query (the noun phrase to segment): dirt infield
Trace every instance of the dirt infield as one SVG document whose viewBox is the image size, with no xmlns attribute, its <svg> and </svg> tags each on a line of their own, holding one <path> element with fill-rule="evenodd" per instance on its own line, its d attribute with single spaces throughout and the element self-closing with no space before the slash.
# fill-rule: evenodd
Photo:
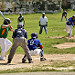
<svg viewBox="0 0 75 75">
<path fill-rule="evenodd" d="M 75 47 L 75 43 L 71 42 L 66 42 L 66 43 L 55 45 L 52 47 L 56 47 L 60 49 L 63 49 Z"/>
<path fill-rule="evenodd" d="M 56 38 L 61 39 L 61 38 L 71 39 L 75 39 L 75 36 L 74 35 L 70 38 L 67 36 L 59 36 L 53 37 L 49 37 L 47 38 L 52 38 L 52 39 Z"/>
<path fill-rule="evenodd" d="M 74 61 L 75 59 L 75 54 L 61 54 L 63 55 L 59 54 L 45 54 L 45 56 L 47 60 L 46 61 L 42 61 L 41 63 L 39 56 L 35 56 L 31 57 L 33 58 L 33 63 L 29 64 L 30 63 L 21 63 L 21 60 L 23 56 L 22 54 L 17 54 L 19 55 L 15 55 L 11 63 L 12 64 L 6 65 L 7 60 L 7 56 L 5 61 L 0 61 L 0 70 L 6 70 L 18 68 L 32 68 L 34 66 L 35 67 L 39 65 L 40 66 L 46 65 L 50 65 L 54 63 L 54 62 L 63 61 Z M 70 69 L 74 69 L 74 67 L 64 68 L 58 68 L 47 66 L 48 67 L 44 67 L 46 68 L 59 70 Z"/>
<path fill-rule="evenodd" d="M 22 57 L 24 56 L 22 54 L 17 54 L 14 57 L 12 61 L 9 65 L 6 64 L 7 63 L 7 56 L 6 56 L 6 60 L 5 61 L 0 61 L 0 70 L 9 70 L 9 69 L 12 70 L 12 69 L 16 69 L 16 68 L 29 68 L 29 69 L 32 68 L 34 66 L 34 67 L 38 67 L 38 64 L 39 66 L 43 66 L 43 65 L 46 67 L 43 67 L 43 68 L 56 69 L 56 70 L 66 70 L 69 69 L 69 70 L 75 69 L 75 67 L 72 66 L 66 67 L 66 68 L 62 68 L 62 67 L 56 68 L 56 67 L 51 67 L 50 65 L 51 65 L 59 61 L 60 62 L 60 61 L 63 62 L 64 61 L 65 62 L 65 61 L 73 61 L 74 62 L 75 61 L 75 54 L 45 54 L 46 59 L 48 59 L 46 61 L 43 61 L 42 62 L 40 61 L 40 56 L 34 56 L 32 58 L 33 59 L 33 63 L 29 64 L 27 60 L 27 63 L 22 63 Z M 71 47 L 75 47 L 75 43 L 74 42 L 67 42 L 62 44 L 56 45 L 54 47 L 60 48 L 60 49 L 71 48 Z M 71 38 L 68 38 L 68 37 L 62 37 L 61 35 L 60 37 L 52 37 L 52 38 L 67 38 L 67 39 L 75 39 L 75 36 Z M 47 66 L 48 64 L 49 66 Z M 51 38 L 51 37 L 50 37 Z M 45 65 L 46 65 L 46 66 Z"/>
<path fill-rule="evenodd" d="M 66 42 L 61 44 L 55 45 L 52 47 L 56 47 L 60 49 L 63 49 L 75 47 L 75 42 Z M 59 39 L 63 38 L 70 39 L 75 39 L 75 36 L 73 36 L 70 38 L 66 36 L 58 36 L 54 37 L 49 37 L 53 39 L 55 38 Z"/>
</svg>

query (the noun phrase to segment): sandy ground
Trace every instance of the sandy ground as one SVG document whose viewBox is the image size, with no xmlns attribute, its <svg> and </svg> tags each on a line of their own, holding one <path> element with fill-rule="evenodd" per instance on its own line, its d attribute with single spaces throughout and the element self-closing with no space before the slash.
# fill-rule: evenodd
<svg viewBox="0 0 75 75">
<path fill-rule="evenodd" d="M 69 39 L 75 39 L 75 36 L 74 35 L 70 38 L 67 36 L 59 36 L 53 37 L 49 37 L 47 38 L 52 38 L 52 39 L 56 38 L 59 39 L 64 38 Z"/>
<path fill-rule="evenodd" d="M 0 74 L 1 75 L 75 75 L 75 72 L 29 72 L 27 73 L 14 73 L 4 74 Z"/>
<path fill-rule="evenodd" d="M 63 49 L 75 47 L 75 42 L 66 42 L 61 44 L 55 45 L 52 47 L 56 47 L 60 49 Z M 53 39 L 55 38 L 59 39 L 63 38 L 70 39 L 75 39 L 75 36 L 73 36 L 70 38 L 66 36 L 62 37 L 64 36 L 59 36 L 55 37 L 49 37 Z"/>
<path fill-rule="evenodd" d="M 18 54 L 16 55 L 15 55 L 12 61 L 9 65 L 6 64 L 7 60 L 7 56 L 5 61 L 0 61 L 0 70 L 5 70 L 19 68 L 32 68 L 33 66 L 36 67 L 37 65 L 41 66 L 45 65 L 49 65 L 53 63 L 55 62 L 53 61 L 59 61 L 57 60 L 62 61 L 74 61 L 75 59 L 75 54 L 45 54 L 45 56 L 47 60 L 45 61 L 40 61 L 40 57 L 39 56 L 35 56 L 31 57 L 33 58 L 33 63 L 29 64 L 27 60 L 27 63 L 21 63 L 21 60 L 23 56 L 22 54 Z M 59 68 L 47 67 L 50 69 L 62 70 L 65 69 L 65 70 L 68 68 Z M 69 67 L 68 69 L 73 69 L 73 67 Z M 52 61 L 52 62 L 51 63 L 51 61 Z"/>
<path fill-rule="evenodd" d="M 55 45 L 52 47 L 56 47 L 60 49 L 63 49 L 75 47 L 75 43 L 71 42 L 66 42 L 62 44 Z"/>
<path fill-rule="evenodd" d="M 26 63 L 22 63 L 22 59 L 23 55 L 22 54 L 19 54 L 15 55 L 12 61 L 9 65 L 5 64 L 7 63 L 7 57 L 6 55 L 6 60 L 4 61 L 0 61 L 0 70 L 6 70 L 10 69 L 23 68 L 32 68 L 34 66 L 35 67 L 39 65 L 39 66 L 48 65 L 49 65 L 57 61 L 58 63 L 58 59 L 60 61 L 75 61 L 75 54 L 45 54 L 45 56 L 47 60 L 45 61 L 40 61 L 40 56 L 32 56 L 33 62 L 34 63 L 29 64 L 28 61 Z M 53 46 L 61 49 L 69 48 L 74 47 L 75 47 L 75 43 L 67 42 L 66 43 L 60 44 Z M 47 67 L 47 68 L 52 69 L 61 70 L 65 70 L 70 69 L 68 70 L 75 69 L 74 67 L 62 68 L 49 67 L 51 66 Z M 59 36 L 60 37 L 49 37 L 52 38 L 64 38 L 71 39 L 75 39 L 75 36 L 74 36 L 71 38 Z"/>
</svg>

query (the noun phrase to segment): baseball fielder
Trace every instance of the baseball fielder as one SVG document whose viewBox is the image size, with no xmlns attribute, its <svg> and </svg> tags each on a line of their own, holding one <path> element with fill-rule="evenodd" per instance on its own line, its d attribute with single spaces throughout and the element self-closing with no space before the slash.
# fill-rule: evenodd
<svg viewBox="0 0 75 75">
<path fill-rule="evenodd" d="M 43 33 L 42 32 L 43 27 L 44 28 L 47 35 L 48 33 L 47 28 L 48 24 L 48 20 L 46 16 L 45 17 L 45 13 L 42 13 L 42 15 L 39 20 L 39 25 L 40 27 L 39 34 Z"/>
<path fill-rule="evenodd" d="M 18 18 L 18 23 L 19 25 L 23 25 L 24 28 L 25 23 L 24 16 L 23 18 L 22 13 L 20 13 L 20 16 Z"/>
<path fill-rule="evenodd" d="M 64 16 L 67 22 L 67 12 L 64 10 L 62 14 L 61 22 L 63 18 Z"/>
<path fill-rule="evenodd" d="M 68 37 L 71 38 L 72 34 L 72 25 L 74 28 L 75 16 L 74 14 L 72 17 L 70 17 L 66 23 L 66 32 L 68 33 Z"/>
</svg>

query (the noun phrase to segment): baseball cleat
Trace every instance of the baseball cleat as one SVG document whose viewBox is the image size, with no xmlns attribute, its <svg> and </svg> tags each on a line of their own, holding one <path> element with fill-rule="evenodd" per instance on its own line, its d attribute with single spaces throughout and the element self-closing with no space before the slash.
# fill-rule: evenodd
<svg viewBox="0 0 75 75">
<path fill-rule="evenodd" d="M 10 60 L 9 58 L 7 63 L 11 63 L 11 58 Z"/>
<path fill-rule="evenodd" d="M 26 59 L 24 57 L 22 60 L 22 63 L 25 63 L 26 61 Z"/>
<path fill-rule="evenodd" d="M 45 58 L 40 58 L 40 61 L 45 61 L 47 59 Z"/>
<path fill-rule="evenodd" d="M 29 63 L 33 63 L 32 59 L 28 59 Z"/>
</svg>

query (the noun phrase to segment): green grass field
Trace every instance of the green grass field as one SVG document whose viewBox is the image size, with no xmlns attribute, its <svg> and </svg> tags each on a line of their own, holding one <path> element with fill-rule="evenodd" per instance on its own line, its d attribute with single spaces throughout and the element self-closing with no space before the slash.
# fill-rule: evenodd
<svg viewBox="0 0 75 75">
<path fill-rule="evenodd" d="M 43 31 L 41 35 L 39 33 L 39 28 L 40 30 L 39 23 L 39 18 L 40 18 L 42 14 L 40 13 L 36 13 L 38 14 L 26 14 L 22 15 L 24 16 L 26 22 L 25 27 L 26 30 L 28 35 L 28 39 L 27 40 L 31 38 L 31 34 L 32 32 L 36 32 L 38 34 L 38 38 L 41 42 L 43 46 L 44 53 L 47 54 L 75 54 L 75 47 L 71 48 L 63 49 L 59 49 L 55 47 L 53 47 L 53 45 L 62 44 L 60 43 L 69 42 L 75 42 L 75 39 L 71 39 L 61 38 L 62 39 L 53 38 L 53 39 L 49 37 L 61 36 L 65 36 L 67 35 L 66 30 L 66 21 L 64 17 L 62 23 L 61 20 L 61 14 L 63 13 L 48 14 L 45 15 L 48 17 L 48 25 L 47 30 L 48 28 L 48 33 L 47 35 L 43 29 Z M 14 69 L 12 70 L 0 71 L 0 73 L 10 73 L 14 72 L 12 73 L 19 72 L 30 72 L 45 71 L 50 71 L 48 72 L 53 71 L 60 71 L 62 70 L 50 69 L 46 68 L 46 69 L 44 68 L 43 70 L 43 67 L 48 67 L 46 66 L 51 67 L 57 67 L 55 68 L 63 67 L 67 67 L 71 66 L 75 67 L 75 63 L 74 63 L 75 61 L 54 61 L 53 64 L 46 65 L 40 66 L 36 65 L 36 67 L 32 68 L 34 67 L 30 68 Z M 11 24 L 13 28 L 14 31 L 17 27 L 17 19 L 19 15 L 19 14 L 17 15 L 13 14 L 15 15 L 11 14 L 13 15 L 5 15 L 4 14 L 5 18 L 10 18 L 11 20 Z M 16 54 L 24 54 L 24 52 L 22 48 L 20 47 L 18 47 L 16 51 Z M 74 15 L 75 13 L 75 11 L 69 10 L 67 11 L 68 15 L 67 18 L 68 18 Z M 9 33 L 7 38 L 13 43 L 12 34 L 14 33 L 10 32 Z M 0 16 L 0 26 L 3 22 L 3 19 L 1 15 Z M 73 35 L 75 35 L 75 27 L 73 30 Z M 71 71 L 75 72 L 75 69 L 71 70 L 69 70 L 69 71 L 73 72 Z M 7 52 L 8 55 L 10 50 Z M 1 52 L 1 47 L 0 50 Z M 51 64 L 51 61 L 50 62 Z"/>
<path fill-rule="evenodd" d="M 59 49 L 58 49 L 54 47 L 51 47 L 54 45 L 66 42 L 75 42 L 75 40 L 67 40 L 66 38 L 58 39 L 52 39 L 48 37 L 61 36 L 66 36 L 67 35 L 66 30 L 66 21 L 64 17 L 62 23 L 61 20 L 61 14 L 63 13 L 48 14 L 45 15 L 48 17 L 48 25 L 47 30 L 48 28 L 48 33 L 47 35 L 43 29 L 43 32 L 40 36 L 39 31 L 40 27 L 39 26 L 39 18 L 41 17 L 41 13 L 37 13 L 39 14 L 25 14 L 23 15 L 25 19 L 26 23 L 25 25 L 25 29 L 27 30 L 28 35 L 28 39 L 27 40 L 31 38 L 31 33 L 34 32 L 38 33 L 39 38 L 38 36 L 38 38 L 41 42 L 43 46 L 44 53 L 49 54 L 63 54 L 70 53 L 74 54 L 75 52 L 75 48 L 61 49 L 63 50 Z M 16 15 L 5 15 L 4 14 L 5 18 L 10 18 L 11 20 L 11 26 L 12 24 L 14 31 L 17 27 L 17 19 L 19 15 L 20 14 Z M 66 18 L 68 18 L 75 14 L 75 11 L 70 10 L 66 12 L 68 12 L 68 17 Z M 21 47 L 18 47 L 16 53 L 24 53 L 24 52 Z M 9 32 L 8 37 L 8 39 L 12 41 L 13 42 L 12 36 L 12 32 Z M 3 19 L 0 14 L 0 26 L 3 22 Z M 73 35 L 75 35 L 75 29 L 73 29 Z"/>
</svg>

